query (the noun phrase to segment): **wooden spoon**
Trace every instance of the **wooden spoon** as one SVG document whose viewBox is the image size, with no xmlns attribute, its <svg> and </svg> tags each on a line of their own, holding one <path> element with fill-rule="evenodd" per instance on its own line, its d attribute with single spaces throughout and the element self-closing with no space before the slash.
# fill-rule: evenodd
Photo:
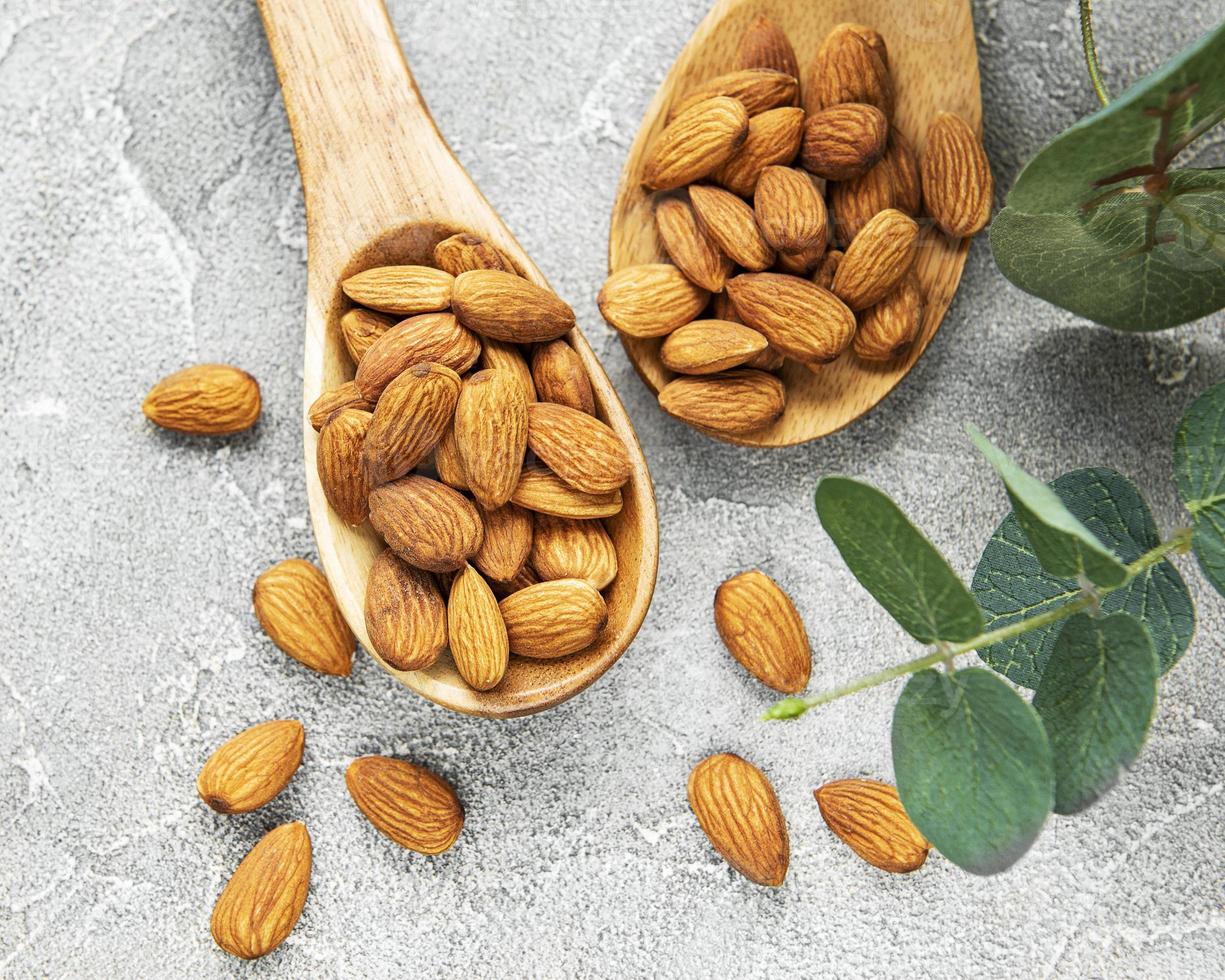
<svg viewBox="0 0 1225 980">
<path fill-rule="evenodd" d="M 428 262 L 436 242 L 459 231 L 477 234 L 508 252 L 529 280 L 548 286 L 544 278 L 453 155 L 423 104 L 381 0 L 259 0 L 294 139 L 307 209 L 308 277 L 304 393 L 305 466 L 311 516 L 322 562 L 348 624 L 372 655 L 362 609 L 371 562 L 384 546 L 367 524 L 353 530 L 327 504 L 316 473 L 316 435 L 306 418 L 305 409 L 322 393 L 352 378 L 354 370 L 344 348 L 338 321 L 350 306 L 339 287 L 342 279 L 373 266 Z M 463 682 L 447 654 L 430 669 L 406 673 L 382 665 L 402 683 L 442 706 L 462 712 L 497 717 L 524 715 L 556 705 L 594 683 L 622 654 L 638 631 L 651 601 L 658 562 L 657 513 L 648 469 L 635 432 L 604 370 L 577 328 L 567 336 L 589 372 L 599 415 L 626 442 L 634 472 L 623 489 L 624 509 L 606 523 L 615 545 L 620 573 L 605 594 L 610 618 L 598 644 L 582 653 L 550 662 L 514 658 L 503 682 L 488 693 L 474 691 Z"/>
<path fill-rule="evenodd" d="M 837 23 L 856 22 L 875 28 L 884 37 L 897 94 L 893 121 L 919 150 L 930 119 L 941 109 L 957 113 L 978 129 L 981 113 L 978 70 L 970 0 L 719 0 L 680 54 L 648 108 L 624 168 L 612 214 L 609 244 L 610 273 L 634 264 L 668 261 L 654 227 L 653 196 L 641 184 L 647 152 L 663 129 L 670 108 L 698 84 L 735 68 L 736 49 L 745 30 L 763 12 L 784 29 L 794 46 L 803 75 L 809 72 L 820 43 Z M 783 370 L 788 402 L 784 415 L 770 427 L 751 433 L 717 437 L 742 445 L 785 446 L 812 440 L 839 430 L 871 409 L 903 379 L 931 341 L 955 293 L 966 258 L 968 241 L 950 240 L 930 224 L 923 233 L 915 269 L 927 302 L 918 337 L 906 356 L 882 365 L 867 364 L 848 353 L 815 373 L 789 360 Z M 658 359 L 662 339 L 638 339 L 622 336 L 622 343 L 641 377 L 656 394 L 673 376 Z"/>
</svg>

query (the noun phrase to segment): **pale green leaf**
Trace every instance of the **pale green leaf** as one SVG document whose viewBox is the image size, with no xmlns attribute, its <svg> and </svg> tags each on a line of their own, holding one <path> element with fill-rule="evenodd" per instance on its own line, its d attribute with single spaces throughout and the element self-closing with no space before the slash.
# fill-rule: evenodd
<svg viewBox="0 0 1225 980">
<path fill-rule="evenodd" d="M 1205 577 L 1218 592 L 1225 596 L 1225 384 L 1217 384 L 1199 396 L 1184 415 L 1175 434 L 1174 447 L 1175 478 L 1179 493 L 1193 517 L 1194 531 L 1192 546 Z"/>
</svg>

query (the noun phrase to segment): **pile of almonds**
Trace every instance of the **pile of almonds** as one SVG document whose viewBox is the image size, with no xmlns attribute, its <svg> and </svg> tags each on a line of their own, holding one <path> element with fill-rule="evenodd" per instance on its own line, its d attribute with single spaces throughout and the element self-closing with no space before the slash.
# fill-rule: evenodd
<svg viewBox="0 0 1225 980">
<path fill-rule="evenodd" d="M 686 94 L 674 105 L 643 166 L 643 183 L 656 194 L 654 215 L 658 237 L 671 262 L 630 266 L 612 273 L 599 294 L 600 311 L 612 326 L 632 338 L 663 338 L 658 358 L 676 376 L 658 393 L 661 408 L 685 422 L 713 433 L 746 433 L 772 425 L 786 410 L 786 388 L 777 371 L 790 358 L 816 372 L 848 351 L 866 362 L 890 361 L 909 350 L 920 329 L 925 296 L 913 271 L 923 210 L 945 234 L 959 239 L 980 231 L 989 220 L 994 185 L 980 139 L 961 117 L 938 112 L 926 133 L 921 160 L 892 119 L 896 92 L 885 41 L 873 28 L 849 23 L 835 27 L 820 46 L 806 81 L 802 104 L 796 53 L 782 29 L 762 15 L 741 40 L 734 71 L 715 77 Z"/>
</svg>

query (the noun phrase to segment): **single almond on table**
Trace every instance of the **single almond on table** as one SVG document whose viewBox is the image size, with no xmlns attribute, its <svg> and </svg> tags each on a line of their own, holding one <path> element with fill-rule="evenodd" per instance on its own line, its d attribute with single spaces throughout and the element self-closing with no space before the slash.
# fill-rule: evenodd
<svg viewBox="0 0 1225 980">
<path fill-rule="evenodd" d="M 716 593 L 714 611 L 716 627 L 725 645 L 741 665 L 763 683 L 779 692 L 793 694 L 802 691 L 808 685 L 812 658 L 809 640 L 802 621 L 789 596 L 769 577 L 756 569 L 734 576 L 722 583 Z"/>
<path fill-rule="evenodd" d="M 820 45 L 810 73 L 806 93 L 812 111 L 843 103 L 864 103 L 878 107 L 887 117 L 892 115 L 893 105 L 892 85 L 887 67 L 870 43 L 856 31 L 857 25 L 842 24 L 834 28 Z"/>
<path fill-rule="evenodd" d="M 354 364 L 359 363 L 366 352 L 382 334 L 395 325 L 397 321 L 394 317 L 361 308 L 354 308 L 345 313 L 341 319 L 342 337 L 346 348 Z"/>
<path fill-rule="evenodd" d="M 575 489 L 590 494 L 614 492 L 628 480 L 632 467 L 628 452 L 620 437 L 607 425 L 593 416 L 567 406 L 545 402 L 538 402 L 528 407 L 527 447 L 561 479 Z"/>
<path fill-rule="evenodd" d="M 794 49 L 782 28 L 766 15 L 760 14 L 743 34 L 738 47 L 735 62 L 738 69 L 759 68 L 772 69 L 799 78 L 799 69 Z"/>
<path fill-rule="evenodd" d="M 373 417 L 370 412 L 357 409 L 343 409 L 333 414 L 321 430 L 316 453 L 317 471 L 322 488 L 330 505 L 344 522 L 354 527 L 362 524 L 368 516 L 368 497 L 370 486 L 362 460 L 365 437 Z"/>
<path fill-rule="evenodd" d="M 833 280 L 833 292 L 853 310 L 862 310 L 882 300 L 905 276 L 912 266 L 917 249 L 919 230 L 915 220 L 895 209 L 888 209 L 873 217 L 855 237 L 839 264 Z"/>
<path fill-rule="evenodd" d="M 528 407 L 520 380 L 507 371 L 484 370 L 469 377 L 464 383 L 454 415 L 454 434 L 469 488 L 480 504 L 489 510 L 500 507 L 509 500 L 518 482 L 529 436 Z"/>
<path fill-rule="evenodd" d="M 580 357 L 564 340 L 556 340 L 543 344 L 537 345 L 532 355 L 531 366 L 531 378 L 540 400 L 563 405 L 590 414 L 595 414 L 595 402 L 590 380 Z"/>
<path fill-rule="evenodd" d="M 620 512 L 623 502 L 620 489 L 608 493 L 592 494 L 575 489 L 550 470 L 542 467 L 532 467 L 523 469 L 519 482 L 512 496 L 512 502 L 534 512 L 578 519 L 592 519 L 610 517 Z"/>
<path fill-rule="evenodd" d="M 826 253 L 821 262 L 810 278 L 813 284 L 827 291 L 831 291 L 834 277 L 844 253 L 836 249 L 831 249 Z"/>
<path fill-rule="evenodd" d="M 397 670 L 422 670 L 432 665 L 448 644 L 447 607 L 433 577 L 428 573 L 406 564 L 389 547 L 377 556 L 371 566 L 365 592 L 364 619 L 373 649 L 385 663 Z"/>
<path fill-rule="evenodd" d="M 483 527 L 482 544 L 472 558 L 472 563 L 487 578 L 498 581 L 509 581 L 523 568 L 533 546 L 534 520 L 531 512 L 513 503 L 508 503 L 491 511 L 478 507 Z"/>
<path fill-rule="evenodd" d="M 255 810 L 275 798 L 288 784 L 301 763 L 304 745 L 304 728 L 298 720 L 276 720 L 254 725 L 237 734 L 217 748 L 208 759 L 198 775 L 197 788 L 200 798 L 211 808 L 220 813 L 245 813 Z"/>
<path fill-rule="evenodd" d="M 781 107 L 760 113 L 750 119 L 747 137 L 741 147 L 710 176 L 712 180 L 736 194 L 747 197 L 752 195 L 763 170 L 769 166 L 791 164 L 799 151 L 804 132 L 804 110 L 797 107 Z"/>
<path fill-rule="evenodd" d="M 835 181 L 845 180 L 862 175 L 885 154 L 888 137 L 888 122 L 883 112 L 874 106 L 862 103 L 844 103 L 825 108 L 809 116 L 805 124 L 801 160 L 805 169 L 820 177 Z"/>
<path fill-rule="evenodd" d="M 353 800 L 375 829 L 401 846 L 428 855 L 442 854 L 455 843 L 463 827 L 464 809 L 450 784 L 429 770 L 400 759 L 372 755 L 355 759 L 347 768 L 345 776 L 346 785 Z"/>
<path fill-rule="evenodd" d="M 597 300 L 601 315 L 613 327 L 633 337 L 644 338 L 663 336 L 698 316 L 709 300 L 709 292 L 693 283 L 674 264 L 652 263 L 625 267 L 611 274 L 601 288 Z"/>
<path fill-rule="evenodd" d="M 323 393 L 313 402 L 308 411 L 309 422 L 316 431 L 320 431 L 328 419 L 335 413 L 343 409 L 353 408 L 372 413 L 375 405 L 363 397 L 354 380 L 341 385 Z"/>
<path fill-rule="evenodd" d="M 692 282 L 703 289 L 715 292 L 721 290 L 734 265 L 731 259 L 724 255 L 699 225 L 688 200 L 668 196 L 657 203 L 654 213 L 657 231 L 664 248 L 675 265 Z"/>
<path fill-rule="evenodd" d="M 861 176 L 846 181 L 832 182 L 829 186 L 829 205 L 832 215 L 837 242 L 845 248 L 865 225 L 877 214 L 895 205 L 895 183 L 890 162 L 883 158 Z"/>
<path fill-rule="evenodd" d="M 876 781 L 860 779 L 844 779 L 825 784 L 814 792 L 822 815 L 829 828 L 862 858 L 874 867 L 891 873 L 909 873 L 924 865 L 931 846 L 909 819 L 893 786 Z"/>
<path fill-rule="evenodd" d="M 801 170 L 780 166 L 771 166 L 763 169 L 754 194 L 754 209 L 757 223 L 764 239 L 769 246 L 781 252 L 797 252 L 804 249 L 815 248 L 823 253 L 826 242 L 828 217 L 824 199 L 808 174 Z"/>
<path fill-rule="evenodd" d="M 454 313 L 465 327 L 481 335 L 512 343 L 532 343 L 556 339 L 575 327 L 575 316 L 572 308 L 553 292 L 512 273 L 496 270 L 470 270 L 456 277 L 451 306 Z"/>
<path fill-rule="evenodd" d="M 737 151 L 748 136 L 749 116 L 744 105 L 735 99 L 721 96 L 697 101 L 673 118 L 654 142 L 644 163 L 642 181 L 650 190 L 666 190 L 682 186 L 709 174 Z"/>
<path fill-rule="evenodd" d="M 593 520 L 576 520 L 541 514 L 536 518 L 531 550 L 531 565 L 542 580 L 583 579 L 599 591 L 610 584 L 616 576 L 618 567 L 616 551 L 611 538 L 601 522 Z"/>
<path fill-rule="evenodd" d="M 433 259 L 435 265 L 453 276 L 458 276 L 464 272 L 479 269 L 493 269 L 517 274 L 516 267 L 506 254 L 495 245 L 478 236 L 466 233 L 458 233 L 439 242 L 434 246 Z"/>
<path fill-rule="evenodd" d="M 485 338 L 482 342 L 480 365 L 482 369 L 503 371 L 512 375 L 523 390 L 525 401 L 529 403 L 537 400 L 537 394 L 530 367 L 522 351 L 518 345 L 489 338 Z M 555 340 L 547 343 L 565 345 L 565 340 Z"/>
<path fill-rule="evenodd" d="M 794 75 L 776 70 L 761 68 L 752 68 L 734 71 L 717 76 L 688 91 L 682 99 L 670 111 L 670 119 L 678 118 L 695 105 L 716 98 L 729 98 L 739 103 L 750 116 L 781 106 L 796 105 L 800 85 Z"/>
<path fill-rule="evenodd" d="M 234 956 L 244 959 L 254 959 L 265 955 L 276 948 L 287 938 L 299 919 L 309 890 L 312 860 L 311 840 L 304 824 L 296 821 L 279 826 L 265 835 L 242 860 L 219 896 L 213 910 L 210 923 L 213 939 L 220 948 Z"/>
<path fill-rule="evenodd" d="M 346 279 L 341 283 L 344 294 L 356 303 L 379 311 L 407 316 L 427 312 L 445 310 L 451 303 L 454 277 L 443 270 L 421 265 L 375 267 Z"/>
<path fill-rule="evenodd" d="M 908 275 L 898 286 L 883 299 L 860 313 L 859 325 L 852 347 L 858 358 L 870 361 L 887 361 L 906 353 L 912 345 L 920 327 L 923 307 L 922 295 L 912 275 Z"/>
<path fill-rule="evenodd" d="M 988 159 L 979 137 L 961 117 L 948 112 L 939 112 L 929 127 L 920 162 L 923 195 L 928 211 L 941 229 L 953 237 L 968 237 L 983 229 L 989 221 L 993 196 L 993 178 Z"/>
<path fill-rule="evenodd" d="M 456 372 L 441 364 L 423 361 L 406 370 L 386 386 L 377 403 L 364 440 L 362 456 L 367 480 L 372 487 L 400 477 L 411 471 L 431 453 L 451 424 L 463 383 Z"/>
<path fill-rule="evenodd" d="M 688 796 L 690 805 L 702 829 L 719 855 L 736 870 L 755 883 L 775 887 L 780 886 L 786 878 L 790 857 L 789 838 L 784 818 L 773 788 L 761 771 L 739 756 L 725 753 L 711 756 L 696 765 L 688 778 Z"/>
<path fill-rule="evenodd" d="M 460 324 L 454 315 L 447 311 L 420 315 L 404 320 L 384 333 L 366 352 L 357 368 L 355 383 L 364 398 L 371 402 L 377 402 L 384 389 L 405 371 L 421 362 L 433 362 L 449 368 L 458 374 L 463 374 L 476 362 L 481 350 L 480 340 Z"/>
<path fill-rule="evenodd" d="M 785 355 L 805 363 L 826 363 L 835 359 L 850 345 L 856 326 L 854 314 L 841 299 L 804 279 L 775 273 L 742 274 L 729 281 L 727 289 L 741 317 L 746 323 L 766 336 L 771 346 Z"/>
<path fill-rule="evenodd" d="M 457 571 L 479 548 L 483 532 L 480 518 L 474 505 L 461 494 L 442 483 L 417 475 L 410 475 L 374 488 L 370 495 L 370 523 L 396 554 L 414 567 L 433 572 Z"/>
<path fill-rule="evenodd" d="M 222 364 L 199 364 L 172 373 L 153 386 L 143 402 L 142 411 L 148 419 L 163 428 L 194 435 L 229 435 L 249 429 L 258 421 L 261 409 L 260 386 L 250 374 L 237 368 Z"/>
<path fill-rule="evenodd" d="M 736 322 L 712 319 L 694 321 L 679 328 L 667 337 L 660 349 L 659 356 L 665 367 L 677 373 L 699 375 L 715 373 L 744 364 L 768 348 L 765 336 L 749 327 Z"/>
<path fill-rule="evenodd" d="M 452 657 L 461 676 L 470 687 L 483 692 L 495 687 L 504 675 L 508 664 L 509 642 L 497 600 L 485 579 L 470 565 L 466 565 L 456 575 L 451 585 L 447 607 L 448 636 Z"/>
<path fill-rule="evenodd" d="M 570 655 L 590 646 L 604 629 L 609 614 L 601 593 L 587 581 L 580 579 L 561 579 L 542 582 L 517 591 L 502 600 L 499 605 L 508 635 L 510 651 L 518 655 L 538 659 L 550 659 Z"/>
<path fill-rule="evenodd" d="M 278 648 L 307 667 L 325 674 L 348 676 L 357 642 L 340 612 L 324 573 L 312 563 L 301 559 L 288 559 L 275 564 L 259 575 L 253 590 L 253 605 L 261 627 Z"/>
<path fill-rule="evenodd" d="M 659 395 L 659 405 L 669 414 L 692 425 L 718 433 L 735 434 L 759 430 L 775 422 L 783 413 L 785 406 L 785 387 L 780 379 L 763 371 L 742 368 L 718 374 L 701 376 L 680 376 L 665 385 Z"/>
<path fill-rule="evenodd" d="M 454 433 L 453 421 L 435 447 L 434 454 L 434 464 L 440 481 L 455 489 L 467 491 L 469 487 L 466 473 Z"/>
<path fill-rule="evenodd" d="M 738 264 L 750 270 L 758 271 L 769 267 L 774 262 L 775 252 L 765 241 L 757 225 L 753 210 L 744 200 L 727 190 L 709 185 L 695 185 L 690 188 L 690 198 L 700 226 L 721 251 Z"/>
<path fill-rule="evenodd" d="M 912 217 L 919 217 L 922 200 L 921 179 L 918 159 L 910 143 L 896 127 L 891 127 L 886 150 L 883 160 L 888 166 L 893 185 L 893 206 Z"/>
</svg>

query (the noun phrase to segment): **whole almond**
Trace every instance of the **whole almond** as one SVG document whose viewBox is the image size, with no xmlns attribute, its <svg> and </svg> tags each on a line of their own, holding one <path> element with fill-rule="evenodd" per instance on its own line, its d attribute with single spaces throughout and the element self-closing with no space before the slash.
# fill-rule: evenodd
<svg viewBox="0 0 1225 980">
<path fill-rule="evenodd" d="M 846 181 L 832 182 L 829 186 L 829 202 L 837 243 L 845 248 L 865 225 L 877 214 L 895 206 L 895 183 L 890 162 L 883 158 L 862 175 Z"/>
<path fill-rule="evenodd" d="M 522 569 L 529 556 L 533 540 L 534 519 L 531 512 L 512 502 L 493 510 L 478 508 L 483 526 L 483 539 L 480 547 L 472 558 L 472 562 L 481 573 L 490 579 L 498 581 L 509 581 Z"/>
<path fill-rule="evenodd" d="M 906 353 L 912 345 L 920 327 L 923 307 L 922 296 L 912 274 L 908 276 L 882 300 L 862 312 L 859 319 L 859 326 L 853 342 L 853 350 L 860 359 L 871 361 L 887 361 Z"/>
<path fill-rule="evenodd" d="M 814 792 L 821 814 L 830 829 L 868 863 L 881 870 L 894 873 L 908 873 L 916 870 L 925 863 L 931 846 L 909 819 L 893 786 L 875 781 L 860 779 L 844 779 L 825 784 Z"/>
<path fill-rule="evenodd" d="M 713 319 L 695 321 L 679 328 L 666 338 L 658 354 L 665 367 L 678 373 L 699 375 L 715 373 L 745 364 L 767 348 L 765 336 L 741 323 Z"/>
<path fill-rule="evenodd" d="M 341 283 L 344 294 L 356 303 L 379 311 L 407 316 L 427 312 L 445 310 L 451 303 L 454 277 L 443 270 L 421 265 L 375 267 L 346 279 Z"/>
<path fill-rule="evenodd" d="M 316 431 L 320 431 L 328 419 L 335 413 L 344 409 L 351 408 L 373 413 L 374 404 L 363 397 L 355 381 L 349 381 L 322 394 L 313 402 L 308 411 L 310 424 Z"/>
<path fill-rule="evenodd" d="M 805 110 L 796 107 L 781 107 L 760 113 L 750 119 L 747 137 L 741 147 L 710 176 L 712 180 L 736 194 L 746 197 L 752 196 L 762 171 L 769 166 L 791 164 L 799 151 L 804 131 Z"/>
<path fill-rule="evenodd" d="M 912 217 L 918 217 L 922 200 L 921 179 L 918 159 L 908 140 L 896 127 L 891 127 L 884 159 L 888 166 L 893 185 L 893 206 Z"/>
<path fill-rule="evenodd" d="M 825 363 L 836 359 L 851 342 L 855 329 L 855 316 L 838 297 L 803 279 L 775 273 L 739 275 L 728 282 L 728 290 L 743 320 L 766 336 L 771 346 L 785 355 L 806 363 Z"/>
<path fill-rule="evenodd" d="M 291 933 L 301 914 L 309 889 L 312 861 L 311 838 L 304 824 L 295 821 L 280 826 L 267 833 L 248 853 L 240 863 L 218 898 L 211 916 L 211 933 L 217 945 L 231 955 L 248 960 L 263 956 L 277 948 Z"/>
<path fill-rule="evenodd" d="M 691 807 L 702 829 L 719 855 L 738 872 L 758 884 L 776 887 L 782 884 L 787 874 L 790 853 L 787 827 L 773 787 L 761 771 L 739 756 L 725 753 L 708 757 L 693 768 L 688 781 L 688 796 Z"/>
<path fill-rule="evenodd" d="M 480 339 L 460 324 L 452 313 L 430 313 L 404 320 L 384 333 L 366 352 L 358 366 L 355 381 L 362 396 L 370 402 L 377 402 L 384 389 L 405 371 L 421 362 L 432 362 L 445 366 L 458 374 L 463 374 L 476 363 L 481 351 Z"/>
<path fill-rule="evenodd" d="M 368 496 L 370 487 L 363 461 L 363 448 L 366 434 L 373 417 L 371 413 L 357 409 L 344 409 L 333 414 L 320 432 L 316 456 L 318 477 L 328 502 L 346 524 L 353 526 L 361 525 L 368 517 Z"/>
<path fill-rule="evenodd" d="M 805 124 L 801 160 L 805 169 L 825 179 L 839 181 L 861 176 L 884 155 L 888 138 L 888 123 L 884 114 L 874 106 L 862 103 L 844 103 L 827 107 L 811 115 Z"/>
<path fill-rule="evenodd" d="M 467 477 L 454 434 L 454 426 L 452 422 L 434 449 L 434 464 L 440 481 L 455 489 L 462 490 L 469 490 Z"/>
<path fill-rule="evenodd" d="M 148 419 L 163 428 L 194 435 L 228 435 L 249 429 L 258 420 L 261 409 L 260 387 L 251 375 L 235 367 L 221 364 L 199 364 L 172 373 L 155 384 L 143 402 L 142 411 Z"/>
<path fill-rule="evenodd" d="M 629 266 L 612 273 L 604 283 L 597 297 L 598 306 L 604 319 L 616 329 L 634 337 L 645 338 L 663 336 L 699 315 L 708 302 L 709 292 L 694 284 L 675 265 L 660 263 Z"/>
<path fill-rule="evenodd" d="M 695 185 L 690 188 L 690 198 L 700 226 L 722 252 L 738 264 L 750 270 L 761 270 L 771 266 L 775 257 L 774 251 L 765 241 L 757 225 L 753 210 L 745 201 L 728 191 L 714 186 Z"/>
<path fill-rule="evenodd" d="M 462 495 L 446 485 L 422 476 L 410 475 L 374 488 L 370 495 L 370 520 L 373 527 L 402 559 L 414 567 L 429 571 L 445 572 L 458 570 L 480 547 L 483 529 L 476 507 Z"/>
<path fill-rule="evenodd" d="M 483 507 L 493 509 L 506 504 L 517 485 L 529 436 L 528 407 L 520 381 L 510 372 L 485 369 L 465 379 L 455 412 L 455 439 L 470 490 Z"/>
<path fill-rule="evenodd" d="M 581 519 L 592 519 L 610 517 L 622 511 L 623 502 L 620 490 L 614 490 L 608 493 L 592 494 L 575 489 L 550 470 L 542 467 L 530 467 L 523 470 L 519 482 L 511 499 L 514 503 L 531 511 L 557 516 Z"/>
<path fill-rule="evenodd" d="M 598 590 L 604 589 L 616 577 L 618 565 L 614 543 L 601 522 L 592 520 L 576 520 L 543 515 L 536 518 L 531 553 L 531 565 L 542 580 L 583 579 Z"/>
<path fill-rule="evenodd" d="M 825 242 L 820 242 L 796 252 L 778 252 L 775 265 L 769 271 L 786 273 L 793 276 L 808 277 L 821 261 L 825 253 Z"/>
<path fill-rule="evenodd" d="M 915 221 L 896 209 L 888 209 L 873 217 L 856 236 L 847 249 L 834 275 L 833 292 L 853 310 L 861 310 L 882 300 L 905 276 L 913 263 L 917 248 L 919 230 Z"/>
<path fill-rule="evenodd" d="M 522 388 L 526 402 L 536 402 L 537 395 L 531 371 L 523 352 L 518 345 L 496 340 L 492 338 L 485 338 L 482 342 L 480 365 L 482 369 L 503 371 L 512 375 Z M 548 341 L 548 344 L 566 344 L 563 340 Z"/>
<path fill-rule="evenodd" d="M 382 334 L 394 326 L 397 321 L 394 317 L 359 308 L 354 308 L 345 313 L 341 319 L 341 331 L 345 346 L 354 364 L 358 364 L 366 352 Z"/>
<path fill-rule="evenodd" d="M 763 68 L 776 70 L 797 78 L 799 74 L 798 64 L 793 47 L 782 28 L 767 16 L 761 13 L 752 23 L 741 38 L 737 51 L 735 62 L 738 69 Z"/>
<path fill-rule="evenodd" d="M 709 236 L 699 227 L 691 205 L 684 199 L 669 197 L 659 201 L 655 209 L 656 228 L 664 248 L 673 262 L 689 280 L 701 288 L 713 292 L 720 291 L 733 266 L 731 259 L 721 253 Z"/>
<path fill-rule="evenodd" d="M 468 686 L 480 691 L 490 690 L 500 682 L 507 668 L 509 649 L 507 633 L 496 598 L 482 575 L 470 565 L 466 565 L 455 577 L 451 585 L 447 608 L 449 645 L 457 669 Z"/>
<path fill-rule="evenodd" d="M 789 596 L 769 577 L 757 570 L 750 570 L 727 579 L 716 592 L 714 610 L 716 627 L 725 645 L 739 663 L 761 682 L 779 692 L 793 694 L 801 691 L 808 685 L 812 658 L 809 640 L 803 623 Z"/>
<path fill-rule="evenodd" d="M 349 675 L 356 641 L 341 613 L 325 576 L 318 567 L 303 559 L 288 559 L 271 566 L 257 577 L 253 591 L 253 605 L 262 628 L 277 647 L 306 666 L 321 673 L 344 676 Z"/>
<path fill-rule="evenodd" d="M 748 136 L 749 116 L 744 105 L 734 98 L 719 96 L 695 101 L 671 120 L 652 145 L 643 166 L 642 181 L 649 189 L 666 190 L 682 186 L 709 174 L 738 150 Z"/>
<path fill-rule="evenodd" d="M 763 169 L 754 194 L 754 208 L 758 226 L 767 245 L 782 252 L 795 252 L 810 248 L 824 249 L 826 241 L 828 217 L 823 197 L 806 172 L 782 166 L 771 166 Z"/>
<path fill-rule="evenodd" d="M 431 666 L 447 646 L 447 612 L 444 600 L 432 576 L 428 573 L 405 563 L 388 547 L 377 556 L 371 566 L 365 592 L 364 619 L 373 649 L 385 663 L 397 670 L 420 670 Z"/>
<path fill-rule="evenodd" d="M 355 759 L 346 769 L 345 782 L 352 799 L 376 830 L 401 846 L 428 855 L 442 854 L 455 843 L 463 827 L 464 809 L 450 784 L 429 770 L 400 759 L 373 755 Z"/>
<path fill-rule="evenodd" d="M 515 265 L 501 249 L 481 237 L 466 233 L 458 233 L 437 243 L 434 248 L 433 259 L 435 265 L 453 276 L 458 276 L 464 272 L 479 269 L 493 269 L 518 274 Z"/>
<path fill-rule="evenodd" d="M 456 277 L 452 302 L 453 311 L 465 327 L 479 334 L 506 342 L 521 343 L 543 342 L 562 336 L 575 326 L 575 316 L 572 308 L 553 292 L 514 274 L 498 270 L 487 269 L 468 271 Z"/>
<path fill-rule="evenodd" d="M 715 77 L 688 91 L 685 95 L 670 111 L 670 118 L 677 118 L 695 105 L 707 100 L 720 97 L 733 99 L 742 105 L 750 116 L 781 106 L 795 105 L 798 97 L 799 85 L 797 78 L 792 74 L 765 68 L 753 68 L 734 71 Z"/>
<path fill-rule="evenodd" d="M 527 447 L 561 479 L 575 489 L 590 494 L 608 493 L 622 486 L 630 477 L 632 466 L 628 452 L 620 437 L 605 423 L 584 412 L 558 404 L 539 402 L 528 407 Z"/>
<path fill-rule="evenodd" d="M 857 25 L 842 24 L 832 30 L 818 49 L 806 89 L 813 111 L 842 103 L 864 103 L 878 107 L 887 117 L 892 115 L 893 105 L 892 85 L 887 67 L 868 41 L 856 31 Z"/>
<path fill-rule="evenodd" d="M 412 470 L 432 452 L 452 422 L 463 383 L 455 372 L 442 364 L 422 362 L 408 369 L 387 385 L 379 399 L 365 437 L 362 456 L 367 479 L 371 487 L 399 478 Z"/>
<path fill-rule="evenodd" d="M 659 393 L 659 403 L 665 412 L 685 422 L 713 432 L 734 434 L 758 430 L 775 422 L 783 413 L 785 406 L 785 387 L 778 378 L 763 371 L 748 369 L 738 369 L 724 373 L 702 376 L 680 376 L 668 383 Z"/>
<path fill-rule="evenodd" d="M 599 591 L 588 582 L 580 579 L 561 579 L 537 583 L 513 593 L 502 600 L 499 605 L 508 635 L 510 651 L 518 655 L 536 659 L 551 659 L 569 655 L 589 647 L 598 637 L 606 624 L 608 614 L 605 602 Z"/>
<path fill-rule="evenodd" d="M 261 807 L 277 796 L 288 784 L 301 763 L 304 744 L 304 728 L 298 720 L 276 720 L 254 725 L 235 735 L 216 749 L 202 767 L 197 780 L 197 790 L 200 797 L 209 807 L 220 813 L 246 813 Z"/>
<path fill-rule="evenodd" d="M 836 249 L 831 249 L 826 253 L 821 262 L 811 277 L 811 281 L 820 288 L 830 292 L 832 288 L 833 280 L 844 253 Z"/>
<path fill-rule="evenodd" d="M 556 340 L 545 344 L 537 345 L 532 355 L 531 368 L 531 377 L 540 400 L 563 405 L 590 414 L 595 413 L 595 400 L 589 377 L 579 355 L 563 340 Z"/>
<path fill-rule="evenodd" d="M 962 118 L 952 113 L 939 112 L 929 126 L 920 162 L 923 195 L 929 213 L 942 230 L 953 237 L 968 237 L 983 229 L 989 223 L 993 194 L 993 179 L 986 153 L 978 136 Z"/>
</svg>

